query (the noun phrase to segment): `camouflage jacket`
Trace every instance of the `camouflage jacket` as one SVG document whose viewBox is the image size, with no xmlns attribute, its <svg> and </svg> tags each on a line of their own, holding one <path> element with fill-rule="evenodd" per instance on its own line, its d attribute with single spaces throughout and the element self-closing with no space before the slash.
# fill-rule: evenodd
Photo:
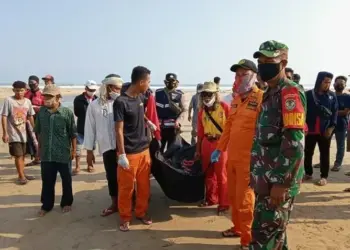
<svg viewBox="0 0 350 250">
<path fill-rule="evenodd" d="M 300 184 L 304 174 L 304 132 L 306 112 L 306 99 L 304 91 L 301 86 L 293 82 L 282 80 L 276 89 L 267 89 L 263 96 L 261 111 L 259 115 L 251 153 L 250 185 L 258 195 L 269 195 L 272 185 L 278 184 L 288 188 L 289 196 L 294 196 L 299 193 Z"/>
</svg>

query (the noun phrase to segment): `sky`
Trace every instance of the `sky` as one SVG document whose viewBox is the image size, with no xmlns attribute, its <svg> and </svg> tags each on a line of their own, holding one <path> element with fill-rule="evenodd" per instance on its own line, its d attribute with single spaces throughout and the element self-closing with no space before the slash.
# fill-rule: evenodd
<svg viewBox="0 0 350 250">
<path fill-rule="evenodd" d="M 252 56 L 262 42 L 269 40 L 277 40 L 289 45 L 289 59 L 288 66 L 301 75 L 301 83 L 307 86 L 314 85 L 317 73 L 324 70 L 339 75 L 350 75 L 350 38 L 349 19 L 350 0 L 294 0 L 290 1 L 264 0 L 241 1 L 233 0 L 172 0 L 13 0 L 0 0 L 0 83 L 10 83 L 16 80 L 27 81 L 29 75 L 34 74 L 40 77 L 51 73 L 55 78 L 57 83 L 67 83 L 84 84 L 89 78 L 99 82 L 109 73 L 119 73 L 125 81 L 129 81 L 132 68 L 138 65 L 147 66 L 152 72 L 152 84 L 162 84 L 166 73 L 176 73 L 181 85 L 188 85 L 211 80 L 216 76 L 220 76 L 222 84 L 232 84 L 235 75 L 230 71 L 230 66 L 243 58 L 253 60 Z"/>
</svg>

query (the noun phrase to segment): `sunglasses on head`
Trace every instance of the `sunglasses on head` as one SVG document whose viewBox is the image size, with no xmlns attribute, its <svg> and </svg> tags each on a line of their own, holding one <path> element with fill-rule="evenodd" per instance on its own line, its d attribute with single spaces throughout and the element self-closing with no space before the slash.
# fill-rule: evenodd
<svg viewBox="0 0 350 250">
<path fill-rule="evenodd" d="M 214 94 L 215 93 L 209 92 L 202 92 L 201 95 L 203 97 L 212 97 Z"/>
</svg>

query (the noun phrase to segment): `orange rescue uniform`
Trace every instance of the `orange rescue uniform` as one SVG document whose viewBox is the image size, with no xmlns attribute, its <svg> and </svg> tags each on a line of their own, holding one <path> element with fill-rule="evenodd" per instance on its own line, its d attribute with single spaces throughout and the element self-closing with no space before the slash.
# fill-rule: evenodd
<svg viewBox="0 0 350 250">
<path fill-rule="evenodd" d="M 228 176 L 229 197 L 232 208 L 232 221 L 234 225 L 232 232 L 241 237 L 241 245 L 248 246 L 251 240 L 251 224 L 252 226 L 255 197 L 253 190 L 249 187 L 250 175 L 250 163 L 251 149 L 255 133 L 256 123 L 262 100 L 263 91 L 254 86 L 252 90 L 243 101 L 239 95 L 235 96 L 231 104 L 231 108 L 230 113 L 225 125 L 223 133 L 218 143 L 217 149 L 223 152 L 227 150 L 228 154 L 227 174 Z"/>
<path fill-rule="evenodd" d="M 210 205 L 214 205 L 219 204 L 219 209 L 227 209 L 229 205 L 228 199 L 227 182 L 227 173 L 226 169 L 227 159 L 227 154 L 224 149 L 218 162 L 214 164 L 207 170 L 211 162 L 210 158 L 213 151 L 216 149 L 218 141 L 221 135 L 221 133 L 209 118 L 204 110 L 200 108 L 198 115 L 197 130 L 197 134 L 199 141 L 202 141 L 201 150 L 201 158 L 203 171 L 206 171 L 206 178 L 205 182 L 206 188 L 206 202 Z M 208 112 L 223 130 L 229 111 L 229 107 L 226 103 L 222 102 L 216 105 L 215 109 Z"/>
</svg>

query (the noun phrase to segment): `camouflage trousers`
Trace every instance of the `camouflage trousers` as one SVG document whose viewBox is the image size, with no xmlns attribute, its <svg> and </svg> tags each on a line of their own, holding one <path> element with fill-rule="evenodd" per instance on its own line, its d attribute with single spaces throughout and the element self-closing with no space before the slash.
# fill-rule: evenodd
<svg viewBox="0 0 350 250">
<path fill-rule="evenodd" d="M 277 208 L 272 208 L 270 205 L 270 199 L 268 196 L 260 197 L 256 194 L 256 199 L 254 213 L 254 218 L 252 226 L 252 241 L 249 247 L 250 250 L 288 250 L 286 229 L 289 221 L 291 212 L 293 208 L 294 197 L 290 198 L 279 207 Z"/>
</svg>

